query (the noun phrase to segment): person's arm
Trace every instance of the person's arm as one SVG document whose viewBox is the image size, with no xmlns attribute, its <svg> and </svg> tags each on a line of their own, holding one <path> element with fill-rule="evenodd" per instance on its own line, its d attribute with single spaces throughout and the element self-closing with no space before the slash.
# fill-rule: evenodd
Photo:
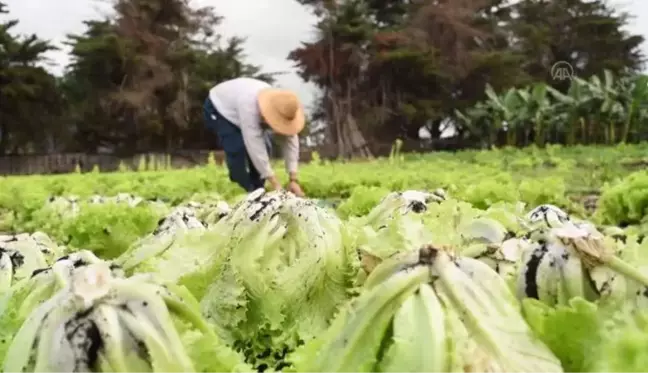
<svg viewBox="0 0 648 373">
<path fill-rule="evenodd" d="M 299 183 L 297 174 L 299 158 L 299 139 L 297 135 L 294 135 L 289 137 L 285 137 L 283 143 L 283 154 L 287 171 L 290 176 L 290 181 L 287 189 L 299 197 L 306 197 Z"/>
<path fill-rule="evenodd" d="M 260 125 L 260 114 L 255 100 L 241 100 L 239 103 L 239 124 L 247 152 L 254 166 L 259 173 L 261 178 L 269 180 L 275 189 L 281 186 L 277 181 L 271 166 L 270 159 L 266 147 L 262 129 Z"/>
<path fill-rule="evenodd" d="M 283 156 L 285 161 L 286 171 L 290 176 L 290 181 L 297 180 L 297 176 L 299 159 L 299 139 L 297 135 L 292 135 L 294 136 L 285 137 L 283 143 Z"/>
</svg>

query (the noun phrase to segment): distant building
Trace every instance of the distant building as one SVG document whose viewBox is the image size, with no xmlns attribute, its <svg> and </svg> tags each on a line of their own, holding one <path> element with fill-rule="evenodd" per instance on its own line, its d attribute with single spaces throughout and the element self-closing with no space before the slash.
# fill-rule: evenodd
<svg viewBox="0 0 648 373">
<path fill-rule="evenodd" d="M 440 124 L 440 138 L 449 138 L 453 137 L 457 135 L 456 127 L 454 122 L 451 118 L 447 118 L 442 120 Z M 433 121 L 431 120 L 424 126 L 420 127 L 418 134 L 420 140 L 431 140 L 432 136 L 429 128 L 433 125 Z"/>
</svg>

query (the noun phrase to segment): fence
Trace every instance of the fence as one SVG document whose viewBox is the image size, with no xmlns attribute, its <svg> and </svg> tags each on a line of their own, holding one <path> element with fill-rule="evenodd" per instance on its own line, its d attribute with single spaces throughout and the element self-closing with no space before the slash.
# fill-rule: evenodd
<svg viewBox="0 0 648 373">
<path fill-rule="evenodd" d="M 130 156 L 119 156 L 107 154 L 70 153 L 60 154 L 0 156 L 0 175 L 22 175 L 70 173 L 78 169 L 83 172 L 91 171 L 96 166 L 103 172 L 117 171 L 121 167 L 126 167 L 132 170 L 138 170 L 143 166 L 148 170 L 176 168 L 189 168 L 206 164 L 211 152 L 217 163 L 223 163 L 224 155 L 223 151 L 197 150 L 195 151 L 181 151 L 168 154 L 160 153 L 149 153 Z M 306 162 L 310 161 L 312 152 L 308 151 L 303 151 L 300 157 L 301 161 Z"/>
<path fill-rule="evenodd" d="M 212 153 L 217 163 L 222 163 L 224 159 L 223 151 L 199 150 L 184 150 L 170 153 L 151 153 L 122 156 L 107 154 L 72 153 L 33 155 L 20 155 L 0 156 L 0 175 L 25 175 L 70 173 L 78 169 L 82 172 L 89 172 L 96 166 L 103 172 L 118 171 L 121 165 L 137 171 L 144 164 L 147 170 L 175 168 L 189 168 L 206 164 L 210 153 Z M 427 144 L 412 140 L 403 142 L 402 152 L 427 152 L 435 150 L 455 150 L 465 147 L 461 144 L 453 141 L 436 142 Z M 333 146 L 322 146 L 315 149 L 303 150 L 300 156 L 300 161 L 306 163 L 311 161 L 313 152 L 317 151 L 321 158 L 331 159 L 337 157 L 337 148 Z M 389 154 L 393 145 L 392 143 L 379 143 L 373 142 L 368 145 L 375 156 L 385 156 Z"/>
</svg>

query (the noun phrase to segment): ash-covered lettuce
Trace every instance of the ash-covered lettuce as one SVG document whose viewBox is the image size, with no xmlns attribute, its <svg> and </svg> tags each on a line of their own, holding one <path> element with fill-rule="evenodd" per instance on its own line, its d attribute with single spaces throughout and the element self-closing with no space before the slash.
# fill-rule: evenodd
<svg viewBox="0 0 648 373">
<path fill-rule="evenodd" d="M 231 212 L 231 208 L 229 205 L 220 195 L 212 193 L 207 193 L 205 194 L 196 194 L 190 198 L 188 202 L 184 203 L 182 206 L 190 208 L 194 211 L 196 216 L 204 225 L 209 226 L 214 224 Z"/>
<path fill-rule="evenodd" d="M 372 372 L 376 371 L 407 372 L 562 372 L 561 362 L 534 334 L 523 318 L 519 304 L 500 276 L 485 264 L 475 259 L 455 256 L 451 253 L 428 246 L 416 251 L 402 253 L 380 264 L 367 280 L 363 292 L 342 310 L 326 333 L 302 347 L 289 356 L 295 372 Z"/>
<path fill-rule="evenodd" d="M 81 268 L 90 264 L 103 262 L 90 251 L 83 250 L 61 257 L 50 266 L 45 266 L 33 269 L 27 276 L 15 282 L 5 295 L 4 301 L 0 306 L 0 361 L 2 361 L 10 342 L 29 314 L 40 304 L 44 302 L 69 283 L 70 279 L 76 268 Z M 120 271 L 115 265 L 113 271 Z"/>
<path fill-rule="evenodd" d="M 283 356 L 302 340 L 307 340 L 326 328 L 338 305 L 348 298 L 349 279 L 353 276 L 357 258 L 351 244 L 352 239 L 338 217 L 308 200 L 299 198 L 287 192 L 267 192 L 260 190 L 249 195 L 207 228 L 190 223 L 200 221 L 192 214 L 180 214 L 160 224 L 158 231 L 143 240 L 116 261 L 129 273 L 154 273 L 167 283 L 176 283 L 186 286 L 201 303 L 202 312 L 216 328 L 220 336 L 245 354 L 249 362 L 258 367 L 281 367 Z M 186 205 L 177 210 L 187 212 L 190 207 Z"/>
<path fill-rule="evenodd" d="M 4 360 L 3 371 L 142 372 L 249 371 L 242 357 L 221 342 L 212 329 L 200 315 L 197 301 L 183 288 L 173 285 L 161 285 L 154 275 L 138 275 L 126 278 L 116 265 L 100 260 L 86 252 L 60 259 L 50 268 L 40 271 L 15 291 L 13 305 L 16 312 L 2 316 L 2 339 L 8 345 L 3 345 L 0 356 Z"/>
<path fill-rule="evenodd" d="M 632 304 L 620 305 L 602 305 L 587 301 L 582 298 L 572 298 L 568 304 L 551 306 L 534 299 L 526 299 L 522 301 L 525 318 L 536 334 L 554 353 L 563 363 L 565 371 L 574 372 L 644 372 L 648 366 L 648 356 L 646 352 L 648 345 L 648 314 L 645 309 L 636 309 Z"/>
<path fill-rule="evenodd" d="M 342 221 L 337 216 L 309 201 L 285 192 L 265 192 L 261 190 L 251 194 L 213 227 L 213 234 L 228 234 L 227 240 L 212 247 L 211 264 L 206 271 L 200 271 L 183 277 L 179 280 L 200 298 L 203 314 L 214 324 L 225 339 L 244 352 L 249 361 L 258 368 L 282 369 L 285 354 L 301 342 L 315 337 L 325 329 L 339 306 L 347 299 L 350 280 L 353 275 L 353 261 L 357 260 Z"/>
<path fill-rule="evenodd" d="M 213 241 L 203 236 L 206 231 L 205 224 L 197 217 L 195 211 L 191 207 L 181 206 L 175 208 L 166 216 L 158 221 L 157 227 L 153 232 L 137 241 L 115 261 L 129 273 L 142 272 L 150 272 L 159 273 L 167 282 L 175 282 L 184 274 L 191 271 L 204 264 L 209 257 Z"/>
<path fill-rule="evenodd" d="M 183 275 L 194 271 L 209 264 L 213 255 L 221 245 L 227 244 L 231 230 L 231 222 L 218 223 L 232 211 L 227 204 L 215 195 L 199 196 L 199 202 L 193 200 L 176 207 L 167 215 L 158 221 L 156 229 L 151 233 L 137 241 L 115 261 L 129 273 L 140 272 L 153 272 L 160 273 L 164 279 L 170 282 L 175 282 Z"/>
<path fill-rule="evenodd" d="M 56 257 L 61 256 L 65 249 L 64 247 L 58 245 L 45 234 L 41 232 L 36 232 L 32 234 L 4 235 L 0 235 L 0 315 L 2 311 L 2 300 L 3 294 L 7 293 L 13 284 L 31 275 L 34 270 L 45 267 L 51 264 Z"/>
<path fill-rule="evenodd" d="M 419 191 L 410 190 L 403 192 L 393 192 L 384 197 L 367 215 L 359 218 L 351 218 L 350 225 L 354 230 L 357 246 L 364 271 L 360 276 L 359 281 L 362 281 L 364 274 L 369 272 L 382 260 L 400 252 L 414 250 L 422 245 L 430 242 L 433 237 L 430 231 L 422 222 L 421 215 L 427 211 L 430 204 L 443 200 L 446 196 L 440 191 L 430 193 Z"/>
</svg>

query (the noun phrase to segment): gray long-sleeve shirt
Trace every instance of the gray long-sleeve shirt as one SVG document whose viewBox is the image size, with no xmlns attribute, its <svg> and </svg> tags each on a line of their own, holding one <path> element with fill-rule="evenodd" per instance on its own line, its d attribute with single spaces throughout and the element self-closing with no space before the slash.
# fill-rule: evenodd
<svg viewBox="0 0 648 373">
<path fill-rule="evenodd" d="M 251 78 L 237 78 L 220 83 L 209 91 L 209 97 L 216 109 L 227 119 L 241 129 L 246 149 L 253 164 L 263 179 L 274 175 L 270 162 L 270 158 L 265 145 L 261 124 L 263 120 L 261 116 L 257 100 L 257 95 L 260 90 L 271 87 L 265 82 Z M 287 172 L 292 173 L 297 172 L 299 155 L 299 140 L 297 135 L 285 137 L 282 145 L 284 158 Z"/>
</svg>

